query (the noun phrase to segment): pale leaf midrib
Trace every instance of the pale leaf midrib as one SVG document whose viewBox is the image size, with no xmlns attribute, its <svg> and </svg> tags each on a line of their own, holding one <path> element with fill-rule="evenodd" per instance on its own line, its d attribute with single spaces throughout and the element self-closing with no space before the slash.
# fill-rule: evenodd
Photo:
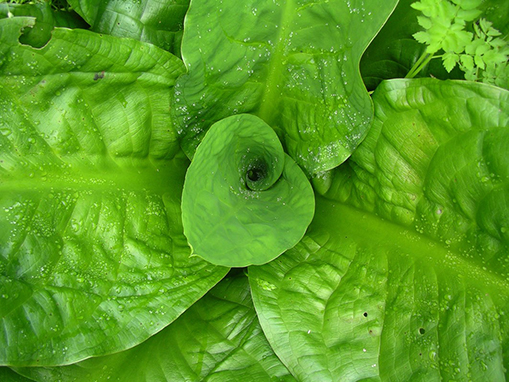
<svg viewBox="0 0 509 382">
<path fill-rule="evenodd" d="M 136 167 L 99 169 L 80 167 L 75 166 L 65 170 L 54 169 L 42 170 L 21 169 L 0 177 L 0 193 L 13 192 L 21 194 L 25 193 L 57 191 L 78 191 L 111 192 L 120 190 L 127 191 L 147 191 L 159 194 L 176 191 L 180 193 L 180 188 L 183 183 L 183 171 L 173 171 L 177 167 L 157 167 L 149 166 L 137 168 Z"/>
<path fill-rule="evenodd" d="M 507 299 L 509 295 L 509 282 L 504 276 L 493 273 L 472 261 L 462 256 L 452 248 L 447 248 L 444 243 L 419 233 L 412 229 L 383 219 L 370 212 L 360 210 L 340 202 L 325 199 L 321 197 L 317 199 L 317 210 L 315 224 L 327 226 L 339 235 L 355 238 L 357 243 L 371 247 L 390 248 L 397 249 L 397 252 L 405 252 L 412 258 L 432 264 L 435 269 L 446 269 L 451 272 L 463 275 L 465 280 L 491 290 L 497 290 L 498 296 L 502 299 Z"/>
<path fill-rule="evenodd" d="M 285 50 L 289 35 L 289 27 L 293 20 L 293 17 L 295 13 L 295 5 L 293 0 L 288 0 L 282 12 L 282 16 L 278 34 L 276 38 L 275 47 L 269 61 L 268 75 L 265 82 L 265 86 L 263 92 L 260 102 L 260 106 L 256 114 L 268 124 L 272 125 L 271 120 L 274 116 L 274 108 L 277 104 L 277 99 L 280 94 L 278 90 L 280 82 L 282 63 Z"/>
</svg>

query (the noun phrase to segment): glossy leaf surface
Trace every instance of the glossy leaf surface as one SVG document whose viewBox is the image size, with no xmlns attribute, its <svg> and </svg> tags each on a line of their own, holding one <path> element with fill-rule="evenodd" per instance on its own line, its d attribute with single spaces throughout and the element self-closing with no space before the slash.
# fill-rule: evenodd
<svg viewBox="0 0 509 382">
<path fill-rule="evenodd" d="M 303 242 L 273 262 L 261 267 L 250 267 L 249 273 L 255 304 L 263 329 L 275 351 L 296 377 L 302 380 L 346 381 L 377 380 L 384 381 L 505 380 L 508 366 L 509 250 L 509 156 L 509 92 L 486 85 L 430 80 L 395 81 L 384 82 L 374 95 L 376 110 L 375 124 L 366 139 L 349 161 L 335 171 L 332 186 L 326 198 L 318 197 L 316 215 Z"/>
<path fill-rule="evenodd" d="M 247 278 L 243 274 L 226 278 L 168 327 L 145 342 L 132 349 L 112 355 L 87 360 L 77 364 L 58 368 L 25 368 L 18 371 L 38 381 L 125 381 L 129 380 L 138 381 L 241 381 L 264 382 L 269 380 L 290 382 L 295 380 L 289 373 L 272 351 L 261 330 L 252 302 Z"/>
<path fill-rule="evenodd" d="M 394 8 L 396 1 L 356 0 L 352 1 L 338 0 L 324 2 L 306 1 L 248 1 L 239 3 L 231 0 L 209 2 L 193 1 L 186 16 L 182 50 L 182 56 L 189 73 L 180 78 L 175 89 L 176 119 L 184 135 L 183 150 L 191 157 L 206 131 L 216 121 L 237 113 L 252 113 L 263 119 L 278 133 L 288 154 L 310 175 L 336 167 L 346 159 L 365 136 L 372 120 L 372 104 L 361 79 L 358 66 L 361 54 Z"/>
<path fill-rule="evenodd" d="M 0 295 L 0 315 L 3 329 L 0 333 L 0 363 L 4 365 L 49 365 L 70 363 L 95 355 L 102 355 L 132 347 L 160 330 L 171 322 L 223 277 L 227 270 L 215 268 L 197 258 L 190 259 L 180 219 L 180 194 L 188 161 L 180 155 L 175 157 L 178 148 L 169 125 L 169 89 L 183 69 L 180 60 L 155 46 L 131 40 L 99 35 L 83 30 L 55 29 L 51 40 L 42 50 L 18 44 L 21 27 L 32 25 L 34 19 L 16 18 L 0 20 L 0 56 L 4 58 L 0 67 Z"/>
<path fill-rule="evenodd" d="M 314 193 L 304 173 L 284 151 L 276 134 L 265 122 L 253 115 L 242 114 L 227 118 L 213 125 L 205 136 L 196 153 L 186 175 L 182 199 L 183 222 L 184 232 L 195 254 L 215 264 L 233 267 L 240 267 L 268 262 L 296 244 L 303 236 L 314 215 Z"/>
<path fill-rule="evenodd" d="M 154 44 L 179 56 L 183 29 L 183 20 L 189 4 L 189 0 L 167 0 L 161 1 L 143 0 L 68 0 L 69 4 L 90 24 L 92 30 L 98 32 L 120 37 L 127 37 Z"/>
</svg>

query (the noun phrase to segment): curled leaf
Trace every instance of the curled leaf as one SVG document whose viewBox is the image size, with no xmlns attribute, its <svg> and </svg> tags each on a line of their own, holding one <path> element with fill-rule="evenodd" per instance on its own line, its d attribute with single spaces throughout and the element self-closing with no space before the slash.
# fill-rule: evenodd
<svg viewBox="0 0 509 382">
<path fill-rule="evenodd" d="M 186 175 L 182 199 L 184 232 L 195 254 L 214 264 L 232 267 L 240 267 L 268 262 L 296 244 L 303 236 L 314 215 L 314 196 L 312 188 L 303 171 L 284 151 L 278 137 L 271 127 L 255 115 L 240 114 L 222 120 L 214 124 L 207 133 L 198 148 Z"/>
</svg>

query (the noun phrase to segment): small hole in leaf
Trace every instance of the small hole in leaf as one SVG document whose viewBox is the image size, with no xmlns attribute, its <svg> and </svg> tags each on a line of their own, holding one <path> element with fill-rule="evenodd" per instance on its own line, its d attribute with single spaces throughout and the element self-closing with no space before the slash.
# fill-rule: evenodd
<svg viewBox="0 0 509 382">
<path fill-rule="evenodd" d="M 420 329 L 419 327 L 419 332 L 422 336 L 425 332 L 425 329 L 421 327 Z"/>
<path fill-rule="evenodd" d="M 363 314 L 364 317 L 367 317 L 368 315 L 367 311 L 366 313 L 365 311 Z"/>
</svg>

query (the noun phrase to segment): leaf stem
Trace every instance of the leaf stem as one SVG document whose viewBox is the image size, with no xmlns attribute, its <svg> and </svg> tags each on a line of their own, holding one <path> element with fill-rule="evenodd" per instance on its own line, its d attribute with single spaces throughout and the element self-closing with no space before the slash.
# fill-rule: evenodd
<svg viewBox="0 0 509 382">
<path fill-rule="evenodd" d="M 414 78 L 431 60 L 431 59 L 435 57 L 434 54 L 426 53 L 428 52 L 423 52 L 423 53 L 415 63 L 405 77 L 406 78 Z"/>
</svg>

